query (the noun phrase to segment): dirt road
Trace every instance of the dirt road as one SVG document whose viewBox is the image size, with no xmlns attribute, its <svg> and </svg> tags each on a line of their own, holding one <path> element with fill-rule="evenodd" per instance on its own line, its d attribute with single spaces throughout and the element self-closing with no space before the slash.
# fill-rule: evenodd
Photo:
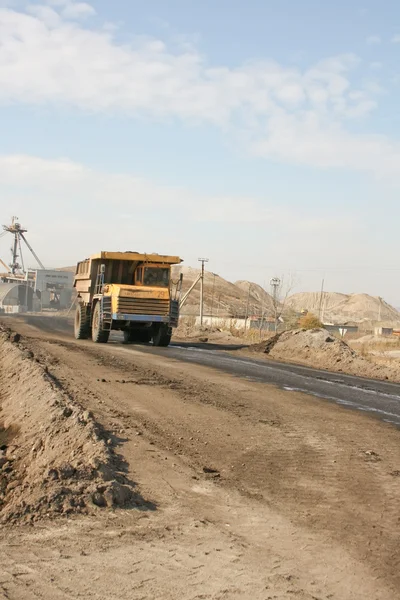
<svg viewBox="0 0 400 600">
<path fill-rule="evenodd" d="M 1 532 L 0 596 L 11 600 L 75 598 L 112 599 L 280 599 L 296 597 L 302 600 L 393 599 L 400 596 L 399 553 L 400 445 L 399 431 L 390 425 L 303 394 L 282 390 L 267 384 L 241 379 L 204 367 L 118 345 L 95 346 L 90 342 L 77 342 L 61 330 L 54 332 L 41 320 L 28 322 L 8 318 L 6 324 L 23 335 L 23 342 L 65 393 L 89 410 L 115 441 L 130 479 L 145 502 L 129 509 L 94 509 L 86 516 L 37 521 L 34 526 L 4 526 Z M 6 385 L 0 386 L 0 405 L 11 392 Z"/>
</svg>

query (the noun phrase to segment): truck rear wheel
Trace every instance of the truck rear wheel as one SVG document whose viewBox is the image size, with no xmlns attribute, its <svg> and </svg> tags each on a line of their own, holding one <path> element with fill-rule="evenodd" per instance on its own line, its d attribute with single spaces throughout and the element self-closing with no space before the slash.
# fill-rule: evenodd
<svg viewBox="0 0 400 600">
<path fill-rule="evenodd" d="M 145 329 L 136 329 L 138 330 L 132 329 L 124 330 L 123 334 L 124 336 L 124 344 L 135 343 L 150 343 L 152 335 L 151 329 Z"/>
<path fill-rule="evenodd" d="M 139 332 L 139 338 L 140 342 L 144 343 L 148 343 L 151 341 L 152 337 L 152 333 L 150 328 L 145 328 L 147 329 L 144 329 Z"/>
<path fill-rule="evenodd" d="M 161 324 L 154 333 L 153 338 L 153 345 L 161 347 L 167 347 L 170 343 L 172 335 L 171 329 L 166 324 Z"/>
<path fill-rule="evenodd" d="M 74 327 L 74 335 L 76 340 L 84 339 L 88 339 L 90 332 L 90 313 L 87 307 L 82 304 L 78 304 L 75 314 Z"/>
<path fill-rule="evenodd" d="M 92 325 L 92 338 L 93 342 L 98 343 L 107 343 L 109 338 L 110 331 L 103 328 L 103 324 L 101 312 L 101 303 L 97 302 L 94 309 Z"/>
</svg>

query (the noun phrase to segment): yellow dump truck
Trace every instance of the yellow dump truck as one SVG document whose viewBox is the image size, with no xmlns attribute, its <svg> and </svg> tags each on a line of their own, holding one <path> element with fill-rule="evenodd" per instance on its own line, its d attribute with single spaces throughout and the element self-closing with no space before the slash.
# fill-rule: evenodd
<svg viewBox="0 0 400 600">
<path fill-rule="evenodd" d="M 176 282 L 171 279 L 171 266 L 183 262 L 179 257 L 154 254 L 144 254 L 133 252 L 100 252 L 77 264 L 74 285 L 77 291 L 77 305 L 74 328 L 75 338 L 80 339 L 92 338 L 95 343 L 106 343 L 112 330 L 123 331 L 125 342 L 151 342 L 157 346 L 168 346 L 171 340 L 172 328 L 178 326 L 179 312 L 179 300 L 182 284 L 182 276 Z"/>
</svg>

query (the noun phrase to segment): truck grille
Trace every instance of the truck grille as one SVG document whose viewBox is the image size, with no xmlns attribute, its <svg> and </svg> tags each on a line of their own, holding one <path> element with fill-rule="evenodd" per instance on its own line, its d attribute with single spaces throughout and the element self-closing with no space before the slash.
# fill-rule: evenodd
<svg viewBox="0 0 400 600">
<path fill-rule="evenodd" d="M 117 303 L 117 312 L 124 314 L 151 315 L 167 316 L 169 313 L 170 304 L 168 299 L 141 298 L 119 297 Z"/>
</svg>

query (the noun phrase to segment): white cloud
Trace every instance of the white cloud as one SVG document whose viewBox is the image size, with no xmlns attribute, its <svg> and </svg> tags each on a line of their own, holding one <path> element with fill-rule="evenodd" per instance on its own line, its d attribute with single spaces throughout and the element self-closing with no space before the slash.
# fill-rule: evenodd
<svg viewBox="0 0 400 600">
<path fill-rule="evenodd" d="M 153 209 L 162 209 L 179 211 L 180 216 L 193 222 L 197 221 L 258 224 L 262 223 L 277 224 L 285 223 L 289 218 L 287 211 L 278 207 L 273 200 L 261 199 L 239 196 L 210 196 L 200 195 L 187 189 L 176 187 L 159 186 L 148 180 L 129 174 L 104 173 L 67 159 L 50 160 L 28 155 L 0 155 L 0 186 L 8 186 L 26 197 L 26 208 L 32 204 L 34 198 L 39 197 L 58 204 L 63 204 L 66 216 L 72 209 L 71 216 L 77 204 L 84 211 L 96 207 L 100 214 L 111 210 L 115 213 L 121 210 L 135 214 L 136 209 L 153 214 Z M 201 211 L 195 212 L 194 207 L 201 207 Z M 86 206 L 81 205 L 81 201 L 86 199 Z"/>
<path fill-rule="evenodd" d="M 336 219 L 332 213 L 325 218 L 304 214 L 296 214 L 292 208 L 279 207 L 273 198 L 261 198 L 236 195 L 214 196 L 201 195 L 187 188 L 157 185 L 153 182 L 131 174 L 110 173 L 95 170 L 67 159 L 50 160 L 28 155 L 0 155 L 0 190 L 4 187 L 10 193 L 16 193 L 23 203 L 18 210 L 41 211 L 42 217 L 47 211 L 47 205 L 63 206 L 63 214 L 65 218 L 76 217 L 78 208 L 78 219 L 85 219 L 85 212 L 89 212 L 93 219 L 105 217 L 105 223 L 108 227 L 113 217 L 118 219 L 122 213 L 135 219 L 139 212 L 147 215 L 154 221 L 154 210 L 161 211 L 165 210 L 170 218 L 172 210 L 181 219 L 192 223 L 199 222 L 231 224 L 264 225 L 284 227 L 286 231 L 316 231 L 326 225 L 334 226 Z"/>
<path fill-rule="evenodd" d="M 378 35 L 369 35 L 371 36 L 367 37 L 366 42 L 368 45 L 377 45 L 381 43 L 381 37 Z"/>
<path fill-rule="evenodd" d="M 191 253 L 215 243 L 215 256 L 221 240 L 221 235 L 225 235 L 226 255 L 243 258 L 243 251 L 238 249 L 237 234 L 232 234 L 239 226 L 243 236 L 250 236 L 253 242 L 258 238 L 264 241 L 266 229 L 289 236 L 293 244 L 309 235 L 322 240 L 328 227 L 341 227 L 345 236 L 346 230 L 332 207 L 332 214 L 318 214 L 280 207 L 274 198 L 245 197 L 237 195 L 215 196 L 201 195 L 189 189 L 163 186 L 130 174 L 104 173 L 66 159 L 51 160 L 25 155 L 0 156 L 0 193 L 13 207 L 13 214 L 21 215 L 29 231 L 29 238 L 38 254 L 46 265 L 55 266 L 73 261 L 95 251 L 101 239 L 106 240 L 106 247 L 124 250 L 131 248 L 148 251 L 185 253 L 189 248 Z M 0 257 L 4 259 L 8 251 L 8 241 L 3 238 L 0 242 Z"/>
<path fill-rule="evenodd" d="M 54 28 L 61 24 L 61 20 L 60 15 L 55 10 L 48 6 L 42 5 L 32 5 L 27 7 L 27 12 L 35 16 L 49 28 Z"/>
<path fill-rule="evenodd" d="M 391 43 L 396 44 L 400 43 L 400 34 L 397 34 L 391 38 Z"/>
<path fill-rule="evenodd" d="M 64 18 L 73 20 L 78 19 L 84 18 L 95 15 L 96 11 L 93 6 L 85 2 L 81 2 L 74 0 L 44 0 L 48 4 L 55 7 L 61 9 L 61 13 Z"/>
<path fill-rule="evenodd" d="M 91 4 L 69 0 L 48 0 L 46 5 L 30 7 L 28 12 L 0 8 L 0 104 L 20 104 L 70 106 L 90 113 L 109 111 L 130 116 L 141 114 L 156 118 L 177 118 L 187 121 L 208 122 L 232 132 L 245 130 L 247 139 L 251 140 L 250 150 L 269 158 L 316 166 L 359 169 L 381 175 L 391 169 L 399 170 L 397 146 L 384 138 L 347 133 L 347 120 L 365 118 L 376 108 L 376 96 L 381 90 L 366 83 L 362 90 L 351 85 L 351 72 L 359 67 L 360 61 L 354 54 L 342 55 L 321 61 L 307 69 L 289 68 L 270 60 L 251 62 L 235 68 L 209 66 L 205 58 L 191 46 L 173 51 L 160 40 L 137 38 L 130 45 L 118 43 L 113 30 L 93 30 L 69 18 L 91 15 Z M 355 153 L 349 157 L 348 147 Z"/>
<path fill-rule="evenodd" d="M 370 68 L 374 70 L 378 70 L 382 68 L 383 66 L 384 65 L 380 62 L 378 61 L 374 61 L 370 63 Z"/>
<path fill-rule="evenodd" d="M 371 135 L 355 136 L 347 132 L 339 125 L 328 125 L 322 126 L 314 114 L 308 113 L 299 118 L 293 115 L 282 114 L 270 120 L 268 134 L 265 139 L 255 144 L 256 152 L 259 156 L 272 157 L 298 164 L 311 165 L 323 168 L 333 167 L 372 172 L 381 177 L 397 177 L 400 166 L 400 144 L 390 142 L 383 136 Z"/>
<path fill-rule="evenodd" d="M 74 3 L 71 2 L 66 5 L 62 12 L 63 16 L 68 19 L 78 19 L 87 17 L 95 15 L 96 13 L 95 9 L 90 5 L 86 3 L 80 3 L 82 2 Z"/>
</svg>

